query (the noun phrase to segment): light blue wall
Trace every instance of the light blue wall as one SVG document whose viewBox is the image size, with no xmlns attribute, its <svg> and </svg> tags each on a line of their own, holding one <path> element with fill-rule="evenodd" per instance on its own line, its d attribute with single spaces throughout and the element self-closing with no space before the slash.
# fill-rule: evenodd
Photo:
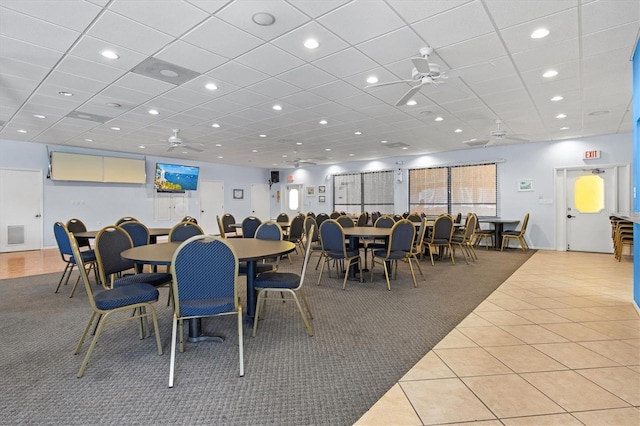
<svg viewBox="0 0 640 426">
<path fill-rule="evenodd" d="M 633 80 L 632 84 L 633 96 L 633 107 L 632 111 L 633 121 L 633 164 L 636 171 L 633 175 L 634 201 L 633 202 L 634 212 L 640 212 L 640 199 L 636 193 L 637 188 L 640 188 L 640 171 L 637 170 L 640 165 L 640 43 L 638 43 L 633 58 Z M 633 248 L 634 262 L 634 299 L 637 306 L 640 307 L 640 244 L 634 244 Z M 640 239 L 640 224 L 636 223 L 634 226 L 634 239 Z"/>
</svg>

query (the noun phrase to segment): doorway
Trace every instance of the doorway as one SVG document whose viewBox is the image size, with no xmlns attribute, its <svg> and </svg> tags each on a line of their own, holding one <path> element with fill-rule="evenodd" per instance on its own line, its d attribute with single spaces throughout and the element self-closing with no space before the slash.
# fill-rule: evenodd
<svg viewBox="0 0 640 426">
<path fill-rule="evenodd" d="M 0 169 L 0 252 L 7 252 L 33 250 L 38 250 L 42 248 L 42 198 L 43 192 L 42 171 Z"/>
<path fill-rule="evenodd" d="M 608 166 L 556 169 L 556 199 L 557 203 L 556 216 L 557 232 L 556 237 L 557 249 L 565 251 L 577 251 L 607 253 L 612 253 L 613 249 L 609 216 L 616 212 L 629 210 L 630 195 L 629 191 L 630 183 L 629 169 L 628 165 L 606 165 Z"/>
<path fill-rule="evenodd" d="M 224 214 L 224 186 L 222 181 L 202 181 L 199 189 L 200 195 L 200 213 L 199 224 L 207 234 L 216 234 L 220 232 L 217 223 L 216 216 L 222 217 Z"/>
<path fill-rule="evenodd" d="M 282 212 L 285 212 L 291 219 L 296 216 L 302 211 L 303 195 L 302 191 L 304 187 L 300 184 L 291 184 L 287 185 L 283 185 L 284 191 L 283 203 L 282 208 Z"/>
<path fill-rule="evenodd" d="M 252 210 L 251 215 L 258 217 L 263 222 L 270 220 L 271 216 L 270 211 L 270 192 L 268 184 L 251 184 L 251 208 Z"/>
</svg>

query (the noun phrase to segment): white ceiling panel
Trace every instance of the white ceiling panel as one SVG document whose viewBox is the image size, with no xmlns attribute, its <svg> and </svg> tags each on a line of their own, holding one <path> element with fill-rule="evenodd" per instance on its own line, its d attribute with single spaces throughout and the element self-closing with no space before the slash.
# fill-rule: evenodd
<svg viewBox="0 0 640 426">
<path fill-rule="evenodd" d="M 281 73 L 285 72 L 302 65 L 304 62 L 298 58 L 270 44 L 263 44 L 263 45 L 244 55 L 237 58 L 238 62 L 245 65 L 270 75 L 275 76 Z"/>
<path fill-rule="evenodd" d="M 202 73 L 209 71 L 226 62 L 226 58 L 211 52 L 181 41 L 177 40 L 159 52 L 153 57 L 175 64 L 179 64 L 183 67 L 197 72 Z"/>
<path fill-rule="evenodd" d="M 329 12 L 353 0 L 325 0 L 321 1 L 313 0 L 288 0 L 288 2 L 300 10 L 307 15 L 312 18 L 316 18 Z"/>
<path fill-rule="evenodd" d="M 157 29 L 174 37 L 178 37 L 206 19 L 210 15 L 202 10 L 190 4 L 180 0 L 164 0 L 160 1 L 150 0 L 137 0 L 133 1 L 121 0 L 115 0 L 110 9 L 119 14 L 134 20 L 152 28 Z M 178 15 L 181 19 L 175 19 Z"/>
<path fill-rule="evenodd" d="M 43 67 L 24 62 L 14 60 L 9 57 L 0 57 L 0 71 L 2 75 L 14 76 L 24 78 L 35 81 L 37 85 L 50 72 L 50 68 Z"/>
<path fill-rule="evenodd" d="M 336 78 L 327 73 L 310 64 L 306 64 L 294 69 L 281 74 L 279 77 L 284 81 L 286 81 L 302 89 L 309 89 L 326 84 L 335 80 Z"/>
<path fill-rule="evenodd" d="M 123 70 L 101 64 L 97 62 L 91 61 L 78 57 L 67 55 L 62 59 L 58 65 L 57 70 L 63 72 L 80 77 L 90 76 L 91 79 L 105 83 L 112 83 L 116 81 L 124 74 Z"/>
<path fill-rule="evenodd" d="M 609 1 L 596 1 L 586 4 L 582 9 L 582 30 L 584 35 L 605 30 L 612 27 L 611 22 L 616 22 L 616 26 L 628 23 L 638 23 L 640 19 L 640 3 L 636 0 L 616 0 L 614 5 Z"/>
<path fill-rule="evenodd" d="M 313 62 L 313 65 L 337 77 L 342 78 L 371 69 L 376 68 L 378 64 L 354 48 L 350 48 Z"/>
<path fill-rule="evenodd" d="M 359 44 L 355 47 L 378 63 L 383 65 L 413 57 L 418 56 L 421 48 L 426 46 L 426 43 L 419 37 L 409 27 L 404 27 L 399 29 Z"/>
<path fill-rule="evenodd" d="M 205 74 L 221 81 L 230 83 L 240 87 L 246 87 L 268 78 L 269 76 L 266 74 L 236 62 L 228 62 Z"/>
<path fill-rule="evenodd" d="M 128 71 L 147 58 L 147 56 L 129 49 L 117 45 L 109 42 L 85 35 L 78 42 L 69 53 L 69 55 L 78 57 L 123 70 Z M 105 50 L 112 50 L 118 54 L 119 58 L 115 60 L 105 58 L 99 53 Z"/>
<path fill-rule="evenodd" d="M 389 0 L 388 2 L 395 11 L 407 22 L 412 23 L 431 17 L 469 2 L 471 0 L 433 0 L 425 1 L 415 0 L 411 1 L 401 0 Z"/>
<path fill-rule="evenodd" d="M 273 44 L 305 61 L 312 61 L 332 54 L 349 47 L 349 44 L 314 21 L 306 24 L 272 41 Z M 314 39 L 319 42 L 319 46 L 314 49 L 309 49 L 304 46 L 304 42 L 309 39 Z"/>
<path fill-rule="evenodd" d="M 510 52 L 517 53 L 533 49 L 544 47 L 552 47 L 554 44 L 579 37 L 578 20 L 577 16 L 578 12 L 578 8 L 572 8 L 541 19 L 529 21 L 524 23 L 501 30 L 500 33 L 506 45 Z M 551 33 L 546 37 L 539 39 L 535 39 L 531 38 L 531 34 L 536 30 L 542 28 L 547 28 Z"/>
<path fill-rule="evenodd" d="M 90 3 L 71 0 L 58 0 L 54 1 L 48 0 L 2 0 L 2 6 L 25 14 L 82 33 L 101 11 L 101 8 Z"/>
<path fill-rule="evenodd" d="M 60 52 L 35 45 L 27 42 L 3 36 L 0 36 L 0 58 L 23 62 L 34 65 L 51 68 L 59 61 L 62 56 Z"/>
<path fill-rule="evenodd" d="M 484 0 L 498 28 L 502 29 L 530 21 L 537 20 L 555 13 L 572 8 L 576 8 L 577 4 L 577 0 L 537 0 L 533 1 L 523 0 Z"/>
<path fill-rule="evenodd" d="M 578 39 L 574 38 L 565 41 L 559 42 L 551 46 L 544 46 L 526 51 L 516 53 L 512 55 L 513 60 L 519 71 L 524 72 L 535 69 L 539 69 L 541 63 L 550 63 L 554 64 L 579 59 L 579 50 Z"/>
<path fill-rule="evenodd" d="M 262 40 L 239 29 L 234 27 L 215 17 L 211 17 L 204 23 L 183 37 L 181 38 L 187 42 L 227 58 L 232 59 L 245 53 L 263 44 Z"/>
<path fill-rule="evenodd" d="M 5 36 L 27 42 L 49 49 L 55 50 L 61 52 L 66 52 L 79 36 L 79 32 L 36 18 L 0 6 L 0 20 L 2 24 L 0 27 L 0 35 Z"/>
<path fill-rule="evenodd" d="M 187 2 L 194 5 L 207 12 L 211 14 L 215 13 L 226 5 L 232 3 L 232 0 L 184 0 Z"/>
</svg>

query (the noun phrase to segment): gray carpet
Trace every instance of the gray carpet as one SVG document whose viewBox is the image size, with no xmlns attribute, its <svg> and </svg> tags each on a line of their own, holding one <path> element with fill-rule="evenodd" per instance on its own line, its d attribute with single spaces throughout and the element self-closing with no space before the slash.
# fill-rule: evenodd
<svg viewBox="0 0 640 426">
<path fill-rule="evenodd" d="M 59 275 L 53 274 L 0 281 L 0 360 L 2 392 L 0 410 L 3 424 L 40 425 L 128 424 L 291 425 L 348 425 L 353 423 L 442 338 L 533 254 L 513 250 L 504 253 L 479 250 L 480 261 L 467 266 L 462 259 L 455 265 L 447 261 L 431 266 L 428 260 L 421 262 L 426 278 L 414 289 L 406 264 L 401 264 L 397 279 L 392 281 L 392 291 L 388 293 L 378 265 L 372 283 L 348 282 L 346 292 L 341 289 L 342 280 L 325 276 L 321 285 L 316 287 L 318 272 L 310 268 L 305 286 L 315 317 L 311 323 L 316 336 L 309 338 L 293 303 L 270 302 L 255 339 L 250 336 L 251 325 L 245 324 L 245 377 L 238 377 L 237 336 L 232 318 L 203 321 L 205 331 L 219 331 L 228 336 L 224 343 L 188 344 L 185 352 L 177 354 L 176 380 L 174 389 L 167 388 L 172 314 L 166 306 L 166 289 L 161 289 L 161 300 L 157 305 L 165 355 L 157 356 L 154 338 L 139 340 L 135 323 L 130 321 L 107 328 L 99 341 L 84 377 L 75 377 L 88 346 L 87 341 L 80 355 L 73 355 L 73 350 L 90 315 L 90 308 L 83 288 L 70 300 L 70 285 L 53 294 Z M 282 261 L 282 270 L 299 271 L 301 256 L 294 256 L 294 265 Z"/>
</svg>

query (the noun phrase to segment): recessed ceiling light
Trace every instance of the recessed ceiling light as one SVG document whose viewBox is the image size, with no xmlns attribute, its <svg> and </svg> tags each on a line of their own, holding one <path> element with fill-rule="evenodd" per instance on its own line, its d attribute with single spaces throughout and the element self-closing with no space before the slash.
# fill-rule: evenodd
<svg viewBox="0 0 640 426">
<path fill-rule="evenodd" d="M 276 22 L 275 21 L 275 17 L 272 15 L 268 13 L 264 12 L 258 12 L 260 13 L 255 13 L 252 17 L 252 21 L 257 24 L 263 26 L 267 26 L 271 25 Z"/>
<path fill-rule="evenodd" d="M 268 137 L 267 136 L 266 134 L 260 134 L 259 137 L 264 138 Z"/>
<path fill-rule="evenodd" d="M 327 120 L 321 120 L 320 119 L 319 124 L 324 125 L 328 123 Z"/>
<path fill-rule="evenodd" d="M 607 114 L 610 112 L 607 110 L 597 110 L 599 111 L 594 111 L 589 113 L 588 115 L 591 116 L 598 116 Z"/>
<path fill-rule="evenodd" d="M 406 105 L 413 106 L 417 104 L 418 103 L 414 100 L 412 99 L 408 101 L 407 101 Z"/>
<path fill-rule="evenodd" d="M 302 142 L 296 142 L 296 145 L 300 145 L 299 146 L 303 144 Z"/>
<path fill-rule="evenodd" d="M 563 127 L 561 127 L 560 130 L 567 130 L 570 128 L 566 126 Z"/>
<path fill-rule="evenodd" d="M 455 129 L 454 132 L 456 133 L 460 133 L 464 130 L 457 128 L 459 129 Z"/>
<path fill-rule="evenodd" d="M 160 113 L 157 110 L 153 109 L 152 109 L 148 111 L 149 114 L 153 115 L 157 115 Z"/>
<path fill-rule="evenodd" d="M 369 76 L 366 80 L 367 83 L 372 84 L 378 83 L 379 80 L 378 79 L 376 76 Z"/>
<path fill-rule="evenodd" d="M 110 107 L 112 107 L 116 108 L 121 107 L 121 104 L 113 102 L 109 102 L 104 105 L 106 105 Z"/>
<path fill-rule="evenodd" d="M 118 59 L 119 57 L 119 55 L 113 51 L 109 50 L 105 50 L 101 52 L 101 54 L 102 56 L 108 59 Z"/>
<path fill-rule="evenodd" d="M 357 131 L 353 133 L 356 135 L 362 135 L 362 132 L 361 131 Z"/>
<path fill-rule="evenodd" d="M 146 147 L 145 145 L 139 145 L 138 148 L 143 149 L 147 148 Z"/>
<path fill-rule="evenodd" d="M 309 49 L 315 49 L 319 47 L 319 43 L 316 39 L 310 38 L 311 39 L 307 39 L 304 43 L 304 46 Z"/>
<path fill-rule="evenodd" d="M 117 131 L 122 130 L 118 127 L 111 127 L 112 130 Z"/>
<path fill-rule="evenodd" d="M 85 140 L 84 138 L 84 141 L 89 142 L 93 142 L 93 139 L 86 138 Z"/>
<path fill-rule="evenodd" d="M 257 153 L 259 151 L 255 149 L 252 150 L 253 153 Z"/>
<path fill-rule="evenodd" d="M 218 147 L 222 147 L 222 144 L 218 143 L 216 143 L 215 146 Z"/>
<path fill-rule="evenodd" d="M 566 115 L 566 114 L 561 113 L 559 114 L 554 118 L 561 119 L 568 117 Z"/>
<path fill-rule="evenodd" d="M 272 109 L 278 111 L 280 111 L 284 108 L 281 105 L 277 104 L 276 104 L 272 106 Z"/>
<path fill-rule="evenodd" d="M 210 126 L 216 128 L 220 128 L 220 124 L 216 123 L 214 123 Z"/>
<path fill-rule="evenodd" d="M 558 75 L 558 72 L 555 70 L 547 70 L 543 75 L 543 77 L 548 78 L 554 77 Z"/>
<path fill-rule="evenodd" d="M 444 119 L 445 118 L 439 116 L 434 119 L 434 120 L 440 122 L 438 121 L 443 121 Z"/>
<path fill-rule="evenodd" d="M 408 147 L 402 147 L 403 150 L 408 150 Z"/>
<path fill-rule="evenodd" d="M 332 148 L 325 148 L 325 152 L 326 150 L 327 152 L 332 150 L 330 149 Z"/>
<path fill-rule="evenodd" d="M 64 91 L 60 91 L 57 93 L 63 96 L 69 97 L 73 96 L 73 93 L 68 92 Z"/>
<path fill-rule="evenodd" d="M 389 141 L 386 140 L 381 140 L 380 143 L 385 144 Z"/>
<path fill-rule="evenodd" d="M 352 153 L 351 153 L 348 155 L 351 157 L 356 155 Z"/>
<path fill-rule="evenodd" d="M 538 39 L 546 37 L 549 33 L 550 33 L 548 29 L 544 28 L 539 28 L 532 32 L 530 36 L 531 36 L 532 39 Z"/>
<path fill-rule="evenodd" d="M 47 117 L 41 114 L 34 114 L 33 117 L 36 118 L 43 119 Z"/>
<path fill-rule="evenodd" d="M 217 156 L 218 159 L 223 159 L 223 156 Z"/>
<path fill-rule="evenodd" d="M 205 88 L 209 90 L 217 90 L 218 88 L 216 84 L 212 83 L 209 83 L 205 85 Z"/>
<path fill-rule="evenodd" d="M 174 70 L 168 69 L 162 69 L 158 72 L 162 75 L 166 77 L 174 78 L 179 76 L 179 73 Z"/>
<path fill-rule="evenodd" d="M 27 132 L 27 131 L 23 129 L 16 130 L 18 131 L 16 132 L 21 133 L 26 134 Z"/>
<path fill-rule="evenodd" d="M 556 96 L 555 96 L 550 99 L 552 102 L 556 102 L 565 99 L 562 96 L 558 95 Z"/>
</svg>

